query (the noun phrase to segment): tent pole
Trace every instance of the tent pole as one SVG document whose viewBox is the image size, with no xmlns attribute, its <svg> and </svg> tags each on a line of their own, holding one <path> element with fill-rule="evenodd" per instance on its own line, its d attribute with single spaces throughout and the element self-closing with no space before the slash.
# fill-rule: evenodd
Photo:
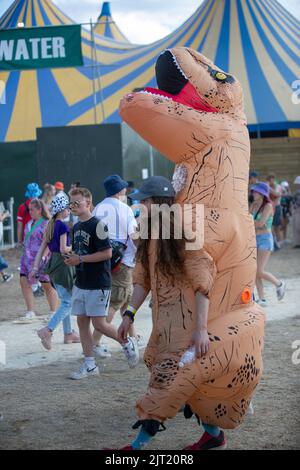
<svg viewBox="0 0 300 470">
<path fill-rule="evenodd" d="M 90 19 L 91 37 L 91 52 L 92 72 L 92 82 L 93 94 L 94 114 L 94 124 L 97 124 L 97 101 L 95 85 L 95 72 L 94 53 L 94 47 L 93 28 L 92 19 Z"/>
<path fill-rule="evenodd" d="M 104 100 L 102 84 L 101 77 L 101 70 L 97 60 L 97 53 L 95 48 L 96 65 L 97 77 L 98 86 L 100 94 L 100 100 L 102 116 L 102 123 L 106 122 L 105 121 L 105 117 Z M 94 40 L 94 44 L 95 46 L 95 42 Z"/>
<path fill-rule="evenodd" d="M 102 115 L 102 123 L 106 122 L 105 121 L 104 101 L 103 94 L 103 90 L 101 80 L 101 72 L 100 67 L 98 67 L 97 53 L 95 39 L 94 32 L 94 28 L 92 28 L 92 40 L 94 56 L 95 69 L 97 76 L 97 81 L 100 94 L 100 100 Z"/>
</svg>

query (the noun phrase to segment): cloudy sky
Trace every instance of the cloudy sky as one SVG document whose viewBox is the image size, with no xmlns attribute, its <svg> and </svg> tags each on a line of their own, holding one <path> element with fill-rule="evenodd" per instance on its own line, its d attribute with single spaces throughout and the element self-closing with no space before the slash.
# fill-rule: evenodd
<svg viewBox="0 0 300 470">
<path fill-rule="evenodd" d="M 131 0 L 111 0 L 111 11 L 114 19 L 122 31 L 131 42 L 144 44 L 153 42 L 167 35 L 183 23 L 196 9 L 201 4 L 203 0 Z M 91 17 L 95 21 L 100 12 L 102 4 L 102 0 L 54 0 L 54 3 L 76 22 L 89 22 Z M 300 20 L 300 10 L 299 6 L 300 0 L 279 0 L 286 8 Z M 13 0 L 0 0 L 0 17 L 4 12 L 10 6 Z"/>
</svg>

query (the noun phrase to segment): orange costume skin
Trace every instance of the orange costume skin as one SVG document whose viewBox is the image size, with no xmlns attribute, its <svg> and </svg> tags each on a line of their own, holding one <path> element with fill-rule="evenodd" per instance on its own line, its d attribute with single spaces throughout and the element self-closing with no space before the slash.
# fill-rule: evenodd
<svg viewBox="0 0 300 470">
<path fill-rule="evenodd" d="M 150 277 L 139 263 L 136 268 L 134 282 L 153 294 L 153 328 L 144 359 L 151 372 L 150 381 L 147 392 L 137 403 L 137 413 L 140 419 L 154 419 L 162 422 L 175 416 L 183 404 L 188 404 L 204 423 L 230 429 L 237 427 L 245 416 L 252 396 L 262 374 L 262 355 L 265 317 L 261 308 L 252 300 L 256 271 L 256 246 L 253 220 L 248 210 L 248 182 L 250 151 L 250 143 L 243 107 L 243 94 L 241 85 L 235 78 L 229 83 L 216 80 L 211 74 L 211 70 L 223 72 L 204 56 L 188 48 L 176 48 L 170 50 L 177 65 L 204 104 L 216 112 L 206 112 L 195 108 L 193 99 L 185 104 L 158 94 L 143 92 L 129 94 L 121 101 L 120 114 L 125 122 L 167 158 L 176 164 L 174 176 L 174 187 L 176 191 L 176 202 L 180 204 L 204 204 L 204 245 L 202 250 L 186 251 L 185 274 L 180 282 L 165 277 L 155 270 L 156 252 L 154 239 L 150 244 L 149 261 Z M 195 295 L 197 291 L 209 296 L 210 302 L 208 321 L 210 344 L 208 353 L 182 369 L 178 369 L 178 362 L 183 352 L 189 347 L 196 320 Z"/>
</svg>

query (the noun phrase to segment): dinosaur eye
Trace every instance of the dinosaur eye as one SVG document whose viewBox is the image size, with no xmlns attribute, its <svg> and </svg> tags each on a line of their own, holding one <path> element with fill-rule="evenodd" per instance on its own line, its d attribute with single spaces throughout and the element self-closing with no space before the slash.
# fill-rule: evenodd
<svg viewBox="0 0 300 470">
<path fill-rule="evenodd" d="M 235 82 L 234 78 L 230 75 L 226 75 L 225 73 L 221 72 L 215 70 L 210 67 L 208 67 L 208 70 L 211 76 L 217 81 L 223 83 L 233 83 Z"/>
<path fill-rule="evenodd" d="M 226 81 L 227 77 L 224 73 L 218 72 L 215 74 L 215 78 L 219 81 Z"/>
</svg>

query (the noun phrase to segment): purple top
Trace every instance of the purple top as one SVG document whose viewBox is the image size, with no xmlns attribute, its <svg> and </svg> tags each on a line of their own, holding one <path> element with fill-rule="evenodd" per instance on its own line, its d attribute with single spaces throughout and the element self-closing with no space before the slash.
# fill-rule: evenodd
<svg viewBox="0 0 300 470">
<path fill-rule="evenodd" d="M 67 233 L 67 246 L 71 246 L 70 239 L 70 230 L 66 223 L 60 220 L 55 221 L 53 237 L 50 243 L 48 243 L 48 247 L 49 249 L 52 253 L 56 252 L 60 252 L 60 239 L 61 235 Z"/>
<path fill-rule="evenodd" d="M 44 234 L 47 226 L 48 220 L 43 220 L 41 224 L 38 225 L 31 234 L 29 238 L 28 237 L 26 241 L 26 236 L 30 231 L 33 226 L 34 226 L 35 222 L 31 220 L 25 227 L 25 232 L 24 247 L 23 254 L 21 260 L 21 264 L 20 273 L 27 277 L 31 271 L 34 263 L 35 258 L 39 250 L 42 243 Z M 49 277 L 39 272 L 39 280 L 43 282 L 49 282 Z M 42 271 L 42 262 L 39 269 Z M 30 283 L 35 283 L 38 281 L 33 281 Z M 43 261 L 47 262 L 47 258 Z"/>
</svg>

